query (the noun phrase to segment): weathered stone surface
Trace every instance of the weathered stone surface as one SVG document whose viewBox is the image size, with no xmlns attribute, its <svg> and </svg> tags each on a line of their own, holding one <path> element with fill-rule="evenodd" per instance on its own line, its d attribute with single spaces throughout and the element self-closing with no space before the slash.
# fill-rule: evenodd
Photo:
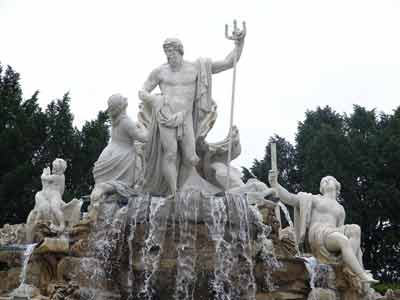
<svg viewBox="0 0 400 300">
<path fill-rule="evenodd" d="M 82 257 L 87 256 L 89 243 L 87 239 L 82 239 L 80 240 L 79 240 L 72 245 L 70 249 L 70 254 L 73 256 L 78 257 Z"/>
<path fill-rule="evenodd" d="M 18 287 L 20 282 L 20 277 L 19 277 L 21 270 L 21 268 L 12 268 L 7 271 L 4 271 L 0 272 L 0 279 L 1 277 L 0 284 L 0 294 L 8 292 Z"/>
<path fill-rule="evenodd" d="M 6 245 L 17 244 L 21 244 L 25 243 L 26 237 L 26 225 L 24 224 L 16 224 L 14 225 L 6 224 L 1 228 L 0 229 L 0 246 Z"/>
<path fill-rule="evenodd" d="M 106 288 L 107 284 L 106 280 L 102 277 L 104 271 L 102 267 L 102 263 L 94 258 L 87 258 L 65 257 L 59 262 L 57 270 L 57 280 L 66 282 L 73 281 L 78 282 L 80 286 L 84 287 L 101 288 Z"/>
<path fill-rule="evenodd" d="M 308 296 L 307 300 L 317 300 L 315 299 L 322 300 L 338 300 L 336 293 L 332 290 L 331 289 L 315 288 L 316 289 L 311 290 Z"/>
</svg>

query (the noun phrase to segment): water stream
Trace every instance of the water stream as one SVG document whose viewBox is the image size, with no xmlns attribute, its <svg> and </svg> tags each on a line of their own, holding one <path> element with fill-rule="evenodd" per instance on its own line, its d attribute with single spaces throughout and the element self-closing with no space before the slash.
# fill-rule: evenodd
<svg viewBox="0 0 400 300">
<path fill-rule="evenodd" d="M 15 250 L 17 248 L 21 249 L 25 248 L 25 250 L 22 255 L 21 257 L 21 261 L 22 265 L 20 276 L 20 283 L 18 287 L 11 293 L 12 296 L 17 297 L 21 297 L 29 298 L 31 293 L 32 293 L 32 286 L 26 284 L 26 280 L 29 262 L 31 257 L 32 257 L 34 250 L 37 245 L 38 244 L 31 244 L 27 245 L 13 245 Z"/>
<path fill-rule="evenodd" d="M 252 213 L 252 218 L 255 225 L 257 229 L 257 233 L 256 242 L 257 250 L 262 261 L 264 268 L 264 281 L 267 288 L 270 292 L 276 288 L 272 280 L 272 273 L 283 266 L 276 258 L 272 241 L 268 238 L 272 230 L 271 226 L 264 224 L 262 216 L 258 208 L 254 206 L 249 206 Z"/>
<path fill-rule="evenodd" d="M 227 300 L 231 299 L 231 294 L 232 284 L 230 277 L 233 268 L 232 251 L 231 244 L 225 240 L 225 229 L 227 222 L 226 206 L 223 197 L 213 197 L 208 201 L 211 201 L 211 218 L 207 219 L 207 225 L 211 238 L 215 243 L 215 252 L 216 258 L 214 264 L 214 278 L 211 282 L 211 285 L 213 292 L 215 300 Z"/>
<path fill-rule="evenodd" d="M 198 197 L 192 197 L 193 193 L 192 191 L 184 191 L 176 195 L 177 213 L 179 224 L 179 232 L 180 238 L 179 243 L 177 246 L 178 255 L 177 260 L 177 271 L 174 298 L 176 300 L 189 300 L 193 299 L 193 294 L 195 289 L 196 279 L 195 266 L 197 257 L 196 248 L 197 231 L 198 201 Z"/>
<path fill-rule="evenodd" d="M 139 293 L 139 298 L 148 300 L 153 299 L 154 289 L 152 284 L 153 278 L 159 268 L 160 258 L 162 253 L 166 230 L 167 226 L 168 214 L 161 209 L 166 208 L 166 198 L 154 197 L 151 200 L 149 216 L 148 233 L 144 245 L 142 259 L 144 266 L 144 285 L 142 289 Z"/>
<path fill-rule="evenodd" d="M 22 268 L 20 276 L 20 287 L 24 285 L 26 283 L 26 279 L 29 261 L 32 255 L 37 244 L 28 244 L 25 251 L 23 254 L 22 259 Z"/>
</svg>

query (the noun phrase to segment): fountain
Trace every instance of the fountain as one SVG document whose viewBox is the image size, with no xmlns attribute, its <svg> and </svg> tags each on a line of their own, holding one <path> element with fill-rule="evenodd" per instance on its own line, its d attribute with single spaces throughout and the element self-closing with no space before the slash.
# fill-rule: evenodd
<svg viewBox="0 0 400 300">
<path fill-rule="evenodd" d="M 206 137 L 216 120 L 216 104 L 211 97 L 212 74 L 236 67 L 242 52 L 246 32 L 245 23 L 240 31 L 235 21 L 232 35 L 226 29 L 226 37 L 234 42 L 234 50 L 223 60 L 200 59 L 192 63 L 183 61 L 183 44 L 177 38 L 167 39 L 162 46 L 169 62 L 152 71 L 138 95 L 142 101 L 137 123 L 127 116 L 128 99 L 117 93 L 108 99 L 108 111 L 112 126 L 111 141 L 100 155 L 93 168 L 95 185 L 90 197 L 89 212 L 80 216 L 81 201 L 63 202 L 65 161 L 58 159 L 53 164 L 53 173 L 46 167 L 42 175 L 43 190 L 37 193 L 35 206 L 28 218 L 27 225 L 6 225 L 0 232 L 0 283 L 0 296 L 17 299 L 76 300 L 80 299 L 153 300 L 175 299 L 182 300 L 216 299 L 221 300 L 313 300 L 318 299 L 377 300 L 368 283 L 374 280 L 362 267 L 361 250 L 357 248 L 350 259 L 344 260 L 340 256 L 330 261 L 332 252 L 348 254 L 334 242 L 325 247 L 327 237 L 332 233 L 349 235 L 349 239 L 359 236 L 359 228 L 355 225 L 341 225 L 344 214 L 333 197 L 338 185 L 331 177 L 321 180 L 321 195 L 291 194 L 278 184 L 276 150 L 271 154 L 270 188 L 255 178 L 243 183 L 239 171 L 229 163 L 241 153 L 239 130 L 231 123 L 228 138 L 216 143 L 207 142 Z M 319 216 L 318 206 L 324 197 L 342 213 L 329 217 L 341 219 L 340 226 L 334 226 Z M 14 255 L 2 255 L 7 250 L 25 252 L 23 263 L 15 261 Z M 283 228 L 280 220 L 281 208 L 290 226 Z M 293 222 L 284 203 L 294 207 Z M 163 94 L 151 93 L 158 84 Z M 28 286 L 37 287 L 36 292 L 26 290 Z M 21 245 L 33 242 L 40 244 Z"/>
</svg>

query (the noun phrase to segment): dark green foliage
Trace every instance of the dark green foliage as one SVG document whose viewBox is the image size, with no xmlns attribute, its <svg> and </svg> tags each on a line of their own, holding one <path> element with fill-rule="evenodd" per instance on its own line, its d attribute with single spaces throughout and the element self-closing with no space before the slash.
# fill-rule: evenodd
<svg viewBox="0 0 400 300">
<path fill-rule="evenodd" d="M 22 100 L 22 93 L 19 82 L 19 75 L 10 66 L 4 71 L 0 64 L 0 203 L 0 227 L 5 223 L 20 223 L 25 222 L 27 215 L 34 205 L 34 194 L 41 189 L 40 177 L 44 167 L 50 166 L 52 161 L 57 157 L 65 159 L 68 165 L 66 172 L 66 189 L 63 199 L 68 202 L 74 197 L 88 194 L 93 184 L 91 173 L 92 165 L 108 141 L 109 136 L 107 116 L 101 111 L 95 121 L 86 122 L 81 131 L 73 127 L 73 116 L 70 109 L 70 98 L 68 93 L 61 98 L 51 102 L 43 112 L 38 103 L 38 91 L 28 100 Z"/>
<path fill-rule="evenodd" d="M 8 67 L 5 72 L 0 73 L 0 147 L 0 206 L 2 209 L 0 212 L 0 224 L 7 222 L 12 222 L 16 223 L 24 221 L 28 212 L 33 204 L 32 190 L 36 187 L 39 182 L 38 174 L 40 174 L 40 168 L 37 164 L 37 156 L 39 155 L 45 135 L 45 116 L 38 105 L 37 92 L 28 100 L 22 102 L 22 93 L 19 82 L 19 74 L 15 72 L 11 67 Z M 0 65 L 0 71 L 3 69 Z"/>
<path fill-rule="evenodd" d="M 347 212 L 346 223 L 355 223 L 360 225 L 362 230 L 362 247 L 364 251 L 364 259 L 365 267 L 372 270 L 375 275 L 382 280 L 389 282 L 400 281 L 400 207 L 400 107 L 391 115 L 382 114 L 378 115 L 375 110 L 367 110 L 360 106 L 355 105 L 351 116 L 338 114 L 329 107 L 318 108 L 314 111 L 307 111 L 305 120 L 299 124 L 296 136 L 296 143 L 295 148 L 277 137 L 271 138 L 269 142 L 274 140 L 277 144 L 278 158 L 278 166 L 280 173 L 280 183 L 292 192 L 303 191 L 311 192 L 315 194 L 319 193 L 319 184 L 322 177 L 328 175 L 334 175 L 341 183 L 341 201 Z M 256 160 L 250 169 L 259 179 L 265 182 L 270 168 L 270 149 L 267 145 L 265 158 L 260 161 Z M 248 179 L 250 172 L 244 172 L 244 177 Z"/>
<path fill-rule="evenodd" d="M 75 164 L 79 164 L 79 168 L 76 172 L 72 174 L 72 179 L 74 183 L 74 193 L 77 195 L 87 195 L 92 188 L 94 184 L 94 182 L 92 171 L 94 163 L 97 159 L 107 143 L 109 139 L 109 122 L 108 115 L 104 112 L 99 112 L 96 120 L 85 123 L 79 135 L 80 145 L 80 149 L 78 153 L 76 153 L 75 160 Z"/>
<path fill-rule="evenodd" d="M 251 168 L 251 174 L 248 169 L 245 169 L 243 173 L 244 174 L 243 178 L 245 182 L 254 175 L 261 181 L 268 183 L 268 172 L 271 167 L 271 155 L 270 143 L 275 142 L 277 145 L 277 149 L 280 149 L 277 152 L 277 159 L 279 162 L 279 180 L 282 185 L 292 191 L 297 191 L 296 179 L 297 173 L 294 157 L 295 153 L 294 147 L 287 141 L 283 138 L 277 135 L 270 138 L 266 147 L 265 154 L 264 158 L 260 161 L 256 159 L 253 164 Z"/>
</svg>

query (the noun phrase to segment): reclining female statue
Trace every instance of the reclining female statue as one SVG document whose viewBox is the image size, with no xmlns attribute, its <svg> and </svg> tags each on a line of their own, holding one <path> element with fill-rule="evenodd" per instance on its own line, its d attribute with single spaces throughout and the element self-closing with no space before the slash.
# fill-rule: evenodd
<svg viewBox="0 0 400 300">
<path fill-rule="evenodd" d="M 311 253 L 322 263 L 342 263 L 352 271 L 361 281 L 373 283 L 377 282 L 368 271 L 364 269 L 362 261 L 362 253 L 360 248 L 361 236 L 361 231 L 359 226 L 354 224 L 344 225 L 345 217 L 345 211 L 342 205 L 337 202 L 340 190 L 340 184 L 333 176 L 327 176 L 321 179 L 320 186 L 320 190 L 321 194 L 317 195 L 302 192 L 297 194 L 290 193 L 277 182 L 277 171 L 271 170 L 269 174 L 269 180 L 271 187 L 275 189 L 277 194 L 281 201 L 288 205 L 293 206 L 295 210 L 295 227 L 297 243 L 300 245 L 304 245 L 306 234 L 308 232 L 308 242 L 311 249 Z"/>
</svg>

